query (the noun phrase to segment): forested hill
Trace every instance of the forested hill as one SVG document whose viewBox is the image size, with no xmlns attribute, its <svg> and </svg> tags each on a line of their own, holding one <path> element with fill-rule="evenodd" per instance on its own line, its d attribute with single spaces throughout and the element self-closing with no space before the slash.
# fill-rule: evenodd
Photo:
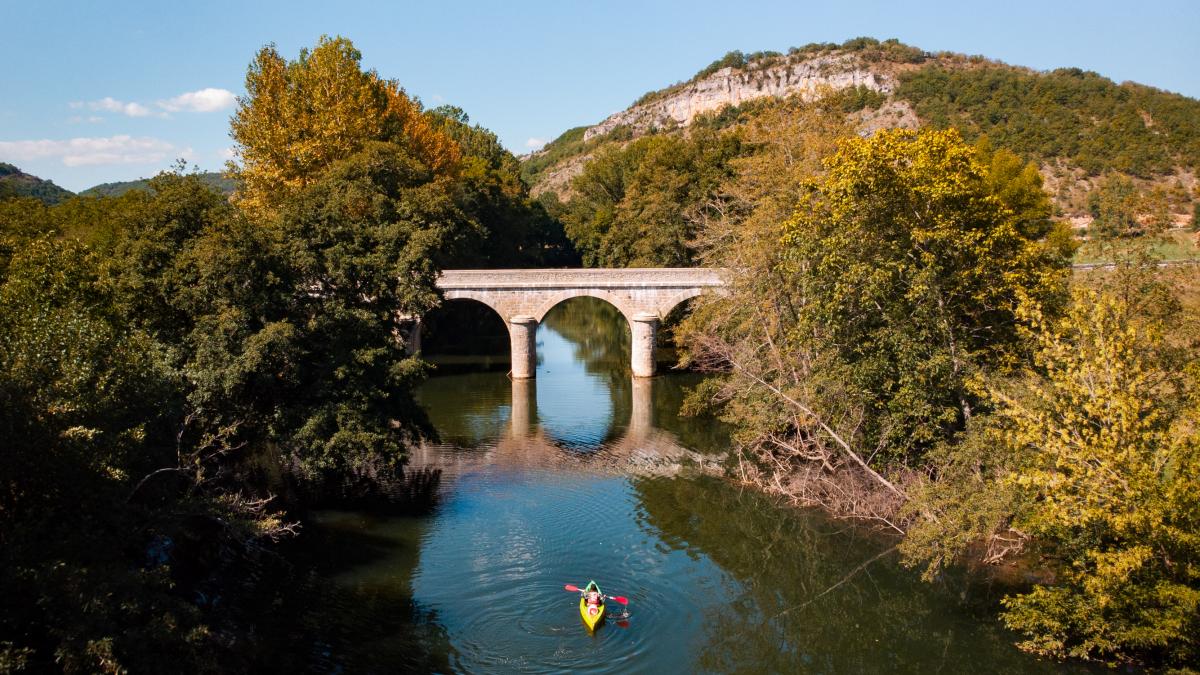
<svg viewBox="0 0 1200 675">
<path fill-rule="evenodd" d="M 524 158 L 524 174 L 536 193 L 552 192 L 565 199 L 571 192 L 570 182 L 592 155 L 605 146 L 624 144 L 640 136 L 677 133 L 696 126 L 725 128 L 749 121 L 789 95 L 812 96 L 837 90 L 843 108 L 861 134 L 883 127 L 957 127 L 969 142 L 985 134 L 993 144 L 1037 162 L 1063 216 L 1087 213 L 1087 194 L 1101 174 L 1116 172 L 1166 191 L 1176 209 L 1184 210 L 1195 195 L 1195 175 L 1200 166 L 1200 100 L 1129 82 L 1118 84 L 1095 73 L 1072 68 L 1041 72 L 976 56 L 928 52 L 896 42 L 859 38 L 840 44 L 812 44 L 786 52 L 729 53 L 685 81 L 642 96 L 631 107 L 592 126 L 569 130 L 538 152 Z"/>
<path fill-rule="evenodd" d="M 33 175 L 25 173 L 15 166 L 0 161 L 0 198 L 21 196 L 38 198 L 47 205 L 55 205 L 73 196 L 72 192 L 58 186 L 51 181 L 42 179 Z"/>
<path fill-rule="evenodd" d="M 77 194 L 58 186 L 51 181 L 24 172 L 15 166 L 0 162 L 0 199 L 19 196 L 37 198 L 47 205 L 57 205 Z M 137 180 L 105 183 L 91 187 L 78 193 L 79 196 L 96 197 L 116 197 L 132 190 L 147 190 L 151 179 L 143 178 Z M 200 181 L 214 191 L 226 196 L 232 195 L 235 187 L 234 181 L 217 172 L 205 172 L 196 174 Z"/>
<path fill-rule="evenodd" d="M 144 190 L 148 188 L 150 179 L 143 178 L 137 180 L 105 183 L 89 188 L 79 193 L 82 196 L 112 197 L 119 196 L 131 190 Z M 196 174 L 200 181 L 213 190 L 227 196 L 232 195 L 236 183 L 219 172 L 204 172 Z"/>
</svg>

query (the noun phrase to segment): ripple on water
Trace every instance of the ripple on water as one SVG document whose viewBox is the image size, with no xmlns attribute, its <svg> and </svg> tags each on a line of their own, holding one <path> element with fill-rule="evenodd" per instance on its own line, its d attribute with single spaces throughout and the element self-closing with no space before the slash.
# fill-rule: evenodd
<svg viewBox="0 0 1200 675">
<path fill-rule="evenodd" d="M 407 599 L 419 619 L 399 628 L 388 657 L 424 640 L 459 672 L 683 672 L 696 671 L 797 672 L 954 671 L 1003 672 L 1035 668 L 1035 662 L 1016 655 L 1008 638 L 971 619 L 902 570 L 881 564 L 844 583 L 843 576 L 879 550 L 795 512 L 778 510 L 764 498 L 735 490 L 717 481 L 650 477 L 661 463 L 678 462 L 711 437 L 699 422 L 675 420 L 681 386 L 673 374 L 633 387 L 626 371 L 607 371 L 595 357 L 607 338 L 587 313 L 556 324 L 548 318 L 538 332 L 540 364 L 536 382 L 511 382 L 499 372 L 434 378 L 420 394 L 445 443 L 424 445 L 412 454 L 413 465 L 442 468 L 441 501 L 429 517 L 347 521 L 377 553 L 337 579 L 365 592 Z M 606 592 L 630 598 L 628 628 L 609 620 L 590 636 L 578 615 L 578 595 L 564 591 L 563 584 L 583 585 L 594 578 Z M 390 645 L 364 618 L 379 615 L 365 611 L 336 630 L 347 644 L 361 630 L 360 650 L 376 652 Z M 628 326 L 614 309 L 612 326 L 628 342 Z M 804 610 L 816 596 L 837 583 L 838 588 Z M 332 612 L 353 614 L 358 609 L 341 605 Z M 411 664 L 401 656 L 375 662 Z"/>
<path fill-rule="evenodd" d="M 650 648 L 647 638 L 659 631 L 686 629 L 700 613 L 700 606 L 688 598 L 709 598 L 705 578 L 715 570 L 707 569 L 697 577 L 680 551 L 676 562 L 646 552 L 646 535 L 628 527 L 637 504 L 627 479 L 546 471 L 479 470 L 459 475 L 423 545 L 420 567 L 413 581 L 415 598 L 434 609 L 444 624 L 455 626 L 451 636 L 459 668 L 467 671 L 514 670 L 525 672 L 608 670 L 618 664 L 642 659 Z M 631 617 L 628 629 L 610 620 L 593 635 L 588 635 L 578 614 L 578 595 L 561 590 L 565 583 L 582 585 L 594 577 L 609 594 L 629 596 Z M 687 587 L 703 590 L 693 597 Z M 514 661 L 513 653 L 526 655 Z"/>
</svg>

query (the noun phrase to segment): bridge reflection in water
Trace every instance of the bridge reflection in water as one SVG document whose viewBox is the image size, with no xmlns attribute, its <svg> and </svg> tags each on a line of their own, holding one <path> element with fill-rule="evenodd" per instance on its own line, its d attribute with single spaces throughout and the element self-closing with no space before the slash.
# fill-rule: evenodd
<svg viewBox="0 0 1200 675">
<path fill-rule="evenodd" d="M 674 475 L 683 470 L 709 472 L 718 470 L 721 456 L 701 453 L 683 446 L 672 432 L 654 426 L 656 379 L 631 377 L 629 417 L 622 434 L 592 445 L 582 444 L 558 437 L 538 420 L 537 379 L 512 379 L 507 428 L 491 441 L 460 449 L 441 443 L 426 443 L 410 452 L 410 466 L 440 468 L 451 475 L 487 465 L 540 470 L 559 470 L 630 475 Z M 496 414 L 503 415 L 503 409 L 496 409 Z"/>
</svg>

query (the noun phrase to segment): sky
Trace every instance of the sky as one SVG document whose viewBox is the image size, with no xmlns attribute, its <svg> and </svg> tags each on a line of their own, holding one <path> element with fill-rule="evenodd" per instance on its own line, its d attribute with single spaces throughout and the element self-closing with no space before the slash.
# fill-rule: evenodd
<svg viewBox="0 0 1200 675">
<path fill-rule="evenodd" d="M 629 105 L 642 94 L 687 78 L 728 51 L 785 50 L 812 42 L 840 42 L 853 37 L 895 38 L 926 50 L 975 54 L 1041 70 L 1079 66 L 1120 82 L 1130 80 L 1200 99 L 1200 0 L 1122 1 L 886 2 L 695 0 L 690 2 L 472 1 L 447 2 L 171 1 L 136 2 L 108 1 L 0 0 L 0 38 L 5 64 L 0 69 L 0 159 L 76 192 L 100 183 L 151 176 L 182 158 L 204 170 L 220 170 L 230 153 L 229 118 L 244 87 L 246 68 L 256 51 L 270 42 L 289 59 L 324 34 L 348 36 L 362 53 L 364 66 L 396 80 L 430 107 L 449 103 L 465 109 L 472 121 L 493 130 L 511 152 L 525 153 L 572 127 L 593 124 Z"/>
</svg>

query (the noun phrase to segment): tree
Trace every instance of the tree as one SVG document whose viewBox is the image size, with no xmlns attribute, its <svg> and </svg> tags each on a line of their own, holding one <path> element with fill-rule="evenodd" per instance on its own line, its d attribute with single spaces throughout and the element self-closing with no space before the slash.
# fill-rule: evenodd
<svg viewBox="0 0 1200 675">
<path fill-rule="evenodd" d="M 998 170 L 994 176 L 955 132 L 880 132 L 868 140 L 843 142 L 827 163 L 828 173 L 809 193 L 785 228 L 786 267 L 803 280 L 816 303 L 811 319 L 825 324 L 845 363 L 854 371 L 854 388 L 865 393 L 875 432 L 865 434 L 874 449 L 896 458 L 910 457 L 970 417 L 978 400 L 965 387 L 968 376 L 981 367 L 1002 365 L 1022 348 L 1014 312 L 1019 300 L 1031 296 L 1050 306 L 1061 306 L 1070 246 L 1054 235 L 1046 196 L 1028 174 Z"/>
<path fill-rule="evenodd" d="M 273 336 L 283 329 L 283 343 L 295 352 L 274 400 L 281 410 L 272 427 L 272 434 L 290 444 L 297 459 L 307 467 L 345 471 L 375 462 L 398 467 L 408 442 L 422 430 L 424 417 L 412 396 L 412 388 L 423 371 L 416 359 L 406 356 L 398 339 L 401 316 L 421 315 L 438 302 L 435 286 L 437 253 L 465 219 L 432 171 L 392 144 L 375 143 L 330 167 L 322 178 L 303 190 L 283 211 L 276 226 L 280 256 L 288 267 L 288 313 L 275 317 L 276 324 L 263 327 Z"/>
<path fill-rule="evenodd" d="M 1098 187 L 1088 194 L 1088 207 L 1093 219 L 1088 232 L 1099 239 L 1112 239 L 1135 235 L 1139 230 L 1138 215 L 1139 195 L 1136 187 L 1130 179 L 1115 173 L 1103 180 Z"/>
<path fill-rule="evenodd" d="M 404 320 L 437 304 L 436 272 L 474 228 L 457 144 L 393 84 L 361 71 L 349 42 L 324 39 L 315 51 L 288 65 L 266 49 L 250 74 L 253 85 L 234 125 L 247 161 L 239 210 L 195 177 L 169 172 L 118 198 L 77 198 L 51 208 L 23 198 L 0 201 L 0 420 L 0 591 L 7 611 L 0 613 L 0 669 L 22 664 L 85 671 L 241 670 L 248 642 L 235 636 L 254 635 L 249 599 L 261 590 L 238 566 L 259 561 L 265 542 L 296 533 L 273 500 L 282 491 L 298 507 L 324 487 L 370 489 L 399 480 L 406 447 L 429 430 L 412 390 L 425 370 L 397 340 Z M 476 144 L 483 185 L 495 186 L 499 201 L 522 194 L 519 183 L 504 184 L 503 155 Z M 487 139 L 482 130 L 463 139 Z"/>
<path fill-rule="evenodd" d="M 697 128 L 687 137 L 667 135 L 642 137 L 623 147 L 610 146 L 600 150 L 571 183 L 575 193 L 563 216 L 567 233 L 588 266 L 689 266 L 694 264 L 693 241 L 697 232 L 698 212 L 704 209 L 718 184 L 729 175 L 728 162 L 738 154 L 739 141 L 736 135 Z"/>
<path fill-rule="evenodd" d="M 1000 478 L 1021 493 L 1014 526 L 1055 547 L 1060 559 L 1057 582 L 1005 600 L 1005 623 L 1027 636 L 1020 646 L 1035 653 L 1119 661 L 1136 654 L 1154 654 L 1172 663 L 1186 663 L 1197 657 L 1200 622 L 1200 520 L 1200 435 L 1196 432 L 1200 409 L 1180 386 L 1178 372 L 1164 371 L 1162 326 L 1131 321 L 1128 308 L 1119 298 L 1090 291 L 1076 291 L 1071 312 L 1054 324 L 1035 314 L 1034 325 L 1039 331 L 1037 363 L 1041 370 L 1021 397 L 996 393 L 1009 453 L 1020 458 L 1019 469 Z"/>
<path fill-rule="evenodd" d="M 0 664 L 11 668 L 14 654 L 17 662 L 75 672 L 212 668 L 214 659 L 204 647 L 209 631 L 193 604 L 183 599 L 166 568 L 147 569 L 143 558 L 146 542 L 157 533 L 179 533 L 180 509 L 195 519 L 211 514 L 233 525 L 247 522 L 235 510 L 209 502 L 169 499 L 149 518 L 126 499 L 138 478 L 175 460 L 174 421 L 180 405 L 179 377 L 165 346 L 127 320 L 104 279 L 99 256 L 76 242 L 42 238 L 17 243 L 0 280 L 0 299 L 6 308 L 0 317 L 0 521 L 0 591 L 6 599 L 0 618 Z"/>
<path fill-rule="evenodd" d="M 303 50 L 295 61 L 285 61 L 271 45 L 260 50 L 247 72 L 246 90 L 230 123 L 240 167 L 231 162 L 229 172 L 242 182 L 236 194 L 238 202 L 253 213 L 275 211 L 285 199 L 317 179 L 318 175 L 333 163 L 358 151 L 369 141 L 395 142 L 437 175 L 453 175 L 461 155 L 458 146 L 448 138 L 394 80 L 383 80 L 375 72 L 361 70 L 361 54 L 348 39 L 322 37 L 313 50 Z"/>
<path fill-rule="evenodd" d="M 478 226 L 467 231 L 439 261 L 450 267 L 550 267 L 577 264 L 577 258 L 560 222 L 548 214 L 543 206 L 530 198 L 529 189 L 521 177 L 521 162 L 501 145 L 496 135 L 478 125 L 471 125 L 468 115 L 458 107 L 442 106 L 430 112 L 438 128 L 459 145 L 463 152 L 457 200 Z"/>
<path fill-rule="evenodd" d="M 792 213 L 773 238 L 762 236 L 742 259 L 774 260 L 768 275 L 755 263 L 731 270 L 733 295 L 704 302 L 687 332 L 690 358 L 707 368 L 726 371 L 726 379 L 704 392 L 724 404 L 727 417 L 740 429 L 736 437 L 765 483 L 774 483 L 802 501 L 825 503 L 834 493 L 803 477 L 844 469 L 865 477 L 854 489 L 893 496 L 878 504 L 869 497 L 845 509 L 869 517 L 893 516 L 903 491 L 879 472 L 918 464 L 931 448 L 956 436 L 985 403 L 967 384 L 979 371 L 1007 367 L 1018 361 L 1028 342 L 1017 330 L 1016 306 L 1030 296 L 1050 307 L 1062 306 L 1072 245 L 1069 237 L 1050 221 L 1048 201 L 1036 173 L 1006 154 L 985 155 L 950 132 L 882 131 L 867 139 L 846 138 L 825 161 L 825 173 L 799 182 Z"/>
<path fill-rule="evenodd" d="M 213 670 L 209 663 L 232 648 L 214 639 L 212 626 L 240 635 L 240 609 L 227 612 L 197 605 L 198 584 L 220 588 L 223 608 L 247 593 L 230 561 L 265 549 L 261 543 L 293 532 L 270 499 L 281 490 L 293 495 L 348 481 L 378 485 L 397 477 L 409 442 L 428 429 L 411 391 L 424 369 L 396 340 L 401 314 L 420 314 L 437 302 L 435 255 L 466 222 L 445 182 L 394 143 L 369 142 L 356 154 L 335 163 L 265 220 L 251 221 L 192 176 L 166 175 L 153 179 L 147 192 L 49 209 L 7 202 L 0 209 L 0 243 L 0 297 L 11 310 L 0 316 L 0 431 L 0 590 L 8 600 L 0 624 L 0 659 L 59 660 L 66 669 Z M 94 206 L 116 225 L 102 249 L 56 232 Z M 155 562 L 146 568 L 147 546 L 160 546 Z M 211 547 L 199 556 L 186 546 Z"/>
</svg>

